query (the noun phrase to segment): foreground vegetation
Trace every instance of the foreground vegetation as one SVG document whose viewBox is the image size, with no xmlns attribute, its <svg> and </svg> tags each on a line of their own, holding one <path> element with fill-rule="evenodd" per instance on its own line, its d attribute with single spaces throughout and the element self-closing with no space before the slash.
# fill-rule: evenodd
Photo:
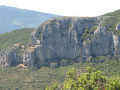
<svg viewBox="0 0 120 90">
<path fill-rule="evenodd" d="M 120 82 L 119 77 L 117 77 L 107 78 L 107 76 L 103 76 L 101 71 L 98 71 L 90 67 L 88 68 L 86 73 L 83 73 L 79 75 L 77 74 L 77 70 L 73 68 L 69 71 L 67 72 L 67 76 L 68 76 L 62 85 L 57 84 L 57 83 L 50 87 L 46 88 L 46 90 L 120 90 Z"/>
<path fill-rule="evenodd" d="M 57 82 L 60 84 L 62 84 L 64 81 L 66 77 L 66 72 L 67 72 L 73 68 L 74 68 L 78 71 L 78 75 L 82 73 L 83 73 L 87 72 L 86 67 L 90 66 L 96 69 L 96 70 L 100 70 L 104 73 L 102 74 L 108 76 L 106 77 L 116 76 L 120 76 L 120 70 L 119 72 L 120 64 L 118 61 L 112 60 L 110 61 L 106 61 L 103 63 L 75 63 L 72 65 L 66 66 L 62 66 L 58 68 L 52 69 L 48 67 L 44 67 L 39 69 L 33 68 L 28 69 L 26 68 L 19 68 L 15 67 L 9 68 L 0 68 L 0 90 L 45 90 L 45 88 L 50 86 Z"/>
<path fill-rule="evenodd" d="M 30 35 L 34 29 L 32 28 L 22 28 L 24 29 L 19 29 L 14 31 L 2 34 L 0 34 L 0 50 L 4 48 L 6 48 L 12 45 L 13 44 L 19 43 L 20 44 L 27 46 L 28 44 L 29 38 L 30 40 Z"/>
</svg>

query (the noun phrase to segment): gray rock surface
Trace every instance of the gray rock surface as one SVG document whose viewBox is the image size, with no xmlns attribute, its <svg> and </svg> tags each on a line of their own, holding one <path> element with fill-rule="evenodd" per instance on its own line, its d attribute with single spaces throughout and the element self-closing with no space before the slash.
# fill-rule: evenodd
<svg viewBox="0 0 120 90">
<path fill-rule="evenodd" d="M 120 24 L 119 22 L 116 26 L 116 30 L 120 30 Z"/>
<path fill-rule="evenodd" d="M 89 56 L 96 56 L 115 55 L 119 55 L 120 53 L 120 39 L 116 34 L 111 31 L 108 31 L 108 27 L 105 25 L 102 24 L 105 22 L 105 17 L 90 17 L 92 18 L 86 17 L 59 17 L 61 18 L 57 18 L 51 19 L 48 21 L 39 26 L 37 30 L 36 30 L 31 34 L 29 47 L 26 50 L 23 56 L 23 64 L 29 67 L 39 67 L 44 66 L 49 63 L 53 61 L 52 60 L 72 59 L 74 59 L 78 57 L 82 57 L 79 59 L 82 60 L 81 62 L 83 62 L 84 59 L 90 62 L 92 61 L 92 58 Z"/>
<path fill-rule="evenodd" d="M 7 48 L 0 53 L 0 66 L 5 67 L 9 67 L 17 65 L 21 63 L 22 63 L 22 57 L 21 52 L 18 51 L 20 47 L 18 46 L 12 47 L 14 46 L 11 46 Z"/>
<path fill-rule="evenodd" d="M 32 33 L 31 38 L 31 47 L 35 47 L 35 49 L 33 49 L 35 57 L 36 57 L 38 62 L 44 65 L 46 61 L 47 60 L 51 60 L 55 58 L 59 58 L 62 59 L 66 58 L 69 59 L 73 59 L 77 57 L 84 56 L 91 56 L 95 55 L 96 56 L 113 55 L 120 54 L 120 44 L 119 37 L 112 32 L 107 32 L 107 27 L 101 24 L 104 22 L 104 18 L 100 17 L 90 18 L 72 17 L 64 17 L 62 18 L 58 18 L 52 19 L 44 23 L 40 26 L 39 26 L 37 30 Z M 87 40 L 81 40 L 81 36 L 85 31 L 87 27 L 89 29 L 95 26 L 97 26 L 97 27 L 93 33 L 93 37 L 92 39 L 88 38 Z M 35 59 L 30 59 L 30 61 L 36 61 L 36 59 L 34 58 Z M 35 46 L 38 45 L 37 47 Z M 28 52 L 31 53 L 33 52 Z M 34 64 L 33 65 L 34 67 Z"/>
</svg>

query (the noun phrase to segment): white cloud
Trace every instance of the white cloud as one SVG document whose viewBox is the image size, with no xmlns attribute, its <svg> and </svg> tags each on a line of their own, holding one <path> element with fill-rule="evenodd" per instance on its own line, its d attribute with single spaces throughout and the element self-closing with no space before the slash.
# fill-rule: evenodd
<svg viewBox="0 0 120 90">
<path fill-rule="evenodd" d="M 17 7 L 22 8 L 34 10 L 44 12 L 56 14 L 60 15 L 75 16 L 97 16 L 103 14 L 107 12 L 113 11 L 119 9 L 120 9 L 119 0 L 0 0 L 0 5 L 5 5 Z"/>
</svg>

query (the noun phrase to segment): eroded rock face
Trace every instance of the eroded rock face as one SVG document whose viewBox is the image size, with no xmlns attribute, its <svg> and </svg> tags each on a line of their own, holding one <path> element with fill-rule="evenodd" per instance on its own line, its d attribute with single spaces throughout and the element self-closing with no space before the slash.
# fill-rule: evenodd
<svg viewBox="0 0 120 90">
<path fill-rule="evenodd" d="M 115 55 L 119 55 L 120 53 L 120 39 L 116 34 L 111 31 L 110 26 L 102 24 L 106 21 L 104 19 L 108 17 L 90 17 L 92 18 L 84 17 L 86 18 L 80 17 L 60 17 L 62 18 L 57 18 L 51 19 L 48 21 L 39 26 L 37 30 L 36 30 L 31 34 L 29 47 L 26 50 L 23 56 L 23 64 L 29 67 L 39 67 L 49 65 L 53 60 L 53 62 L 57 60 L 58 60 L 59 63 L 59 60 L 66 59 L 74 59 L 78 57 L 84 57 L 82 58 L 90 62 L 92 61 L 91 56 L 96 56 Z M 5 54 L 7 58 L 7 56 L 11 56 L 11 54 L 7 55 L 8 54 Z M 4 58 L 4 61 L 12 61 L 10 60 L 5 60 Z M 3 56 L 5 55 L 0 55 Z M 109 32 L 108 30 L 109 28 Z"/>
<path fill-rule="evenodd" d="M 63 59 L 73 59 L 77 57 L 84 56 L 91 56 L 95 55 L 96 56 L 113 55 L 120 54 L 120 44 L 119 37 L 112 32 L 108 31 L 110 32 L 107 31 L 108 28 L 101 24 L 104 22 L 104 18 L 100 17 L 92 18 L 85 18 L 71 17 L 67 17 L 65 18 L 58 18 L 52 19 L 39 26 L 37 30 L 32 33 L 31 38 L 31 42 L 30 46 L 33 47 L 35 47 L 32 52 L 30 51 L 28 51 L 28 53 L 32 53 L 34 54 L 33 57 L 37 57 L 37 59 L 35 58 L 29 58 L 30 61 L 39 62 L 40 64 L 38 65 L 45 65 L 46 61 L 53 60 L 58 58 Z M 88 37 L 88 39 L 85 39 L 81 40 L 81 38 L 86 38 L 88 34 L 84 35 L 86 29 L 91 30 L 92 35 L 91 33 Z M 34 62 L 32 66 L 36 66 Z M 92 31 L 91 28 L 96 30 L 94 30 Z M 97 26 L 96 27 L 96 28 L 93 27 Z M 37 48 L 36 46 L 37 44 Z M 32 56 L 31 54 L 30 56 Z"/>
<path fill-rule="evenodd" d="M 120 21 L 116 26 L 116 30 L 120 30 Z"/>
<path fill-rule="evenodd" d="M 4 50 L 1 51 L 0 56 L 0 66 L 5 67 L 9 67 L 14 66 L 18 64 L 22 63 L 22 57 L 21 52 L 18 51 L 20 47 L 18 46 L 14 47 L 9 47 Z"/>
</svg>

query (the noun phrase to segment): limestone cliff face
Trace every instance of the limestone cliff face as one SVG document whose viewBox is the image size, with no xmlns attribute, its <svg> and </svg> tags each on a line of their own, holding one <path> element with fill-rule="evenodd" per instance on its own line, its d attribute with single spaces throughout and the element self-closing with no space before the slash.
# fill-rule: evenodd
<svg viewBox="0 0 120 90">
<path fill-rule="evenodd" d="M 18 46 L 13 46 L 15 47 L 11 46 L 1 51 L 0 56 L 0 66 L 5 67 L 11 67 L 16 65 L 22 63 L 22 56 L 20 51 L 20 47 Z"/>
<path fill-rule="evenodd" d="M 90 17 L 92 18 L 84 17 L 59 17 L 61 18 L 57 18 L 51 19 L 48 21 L 39 26 L 37 30 L 36 30 L 31 34 L 29 47 L 27 48 L 22 57 L 23 64 L 29 67 L 35 67 L 33 66 L 39 67 L 43 66 L 50 65 L 50 62 L 59 60 L 64 59 L 74 59 L 83 56 L 88 57 L 95 56 L 114 55 L 119 55 L 120 53 L 120 39 L 118 35 L 114 32 L 113 32 L 111 27 L 111 23 L 106 24 L 106 19 L 110 20 L 108 19 L 111 17 Z M 119 31 L 119 28 L 120 26 L 118 22 L 115 26 L 115 31 Z M 2 61 L 6 61 L 7 62 L 11 60 L 2 59 Z M 1 55 L 3 58 L 4 54 Z M 5 57 L 9 55 L 5 54 L 6 56 Z M 52 63 L 52 67 L 54 67 L 53 65 Z M 9 54 L 10 56 L 12 55 L 10 54 Z"/>
<path fill-rule="evenodd" d="M 39 65 L 37 66 L 44 65 L 45 65 L 47 61 L 58 59 L 73 59 L 82 56 L 91 56 L 96 55 L 94 56 L 112 55 L 116 55 L 120 54 L 120 43 L 119 38 L 116 34 L 111 31 L 108 31 L 108 27 L 105 25 L 102 24 L 106 21 L 104 19 L 109 17 L 102 17 L 88 18 L 70 17 L 65 17 L 61 18 L 58 18 L 52 19 L 46 22 L 39 26 L 37 30 L 32 33 L 30 41 L 31 41 L 29 49 L 30 48 L 34 47 L 35 48 L 31 50 L 27 49 L 29 50 L 26 52 L 29 57 L 24 57 L 24 58 L 24 63 L 27 63 L 27 61 L 25 61 L 26 60 L 28 59 L 28 62 L 31 63 L 30 65 L 33 66 L 38 63 Z M 116 27 L 119 26 L 118 24 Z M 26 55 L 27 54 L 23 55 L 26 56 Z"/>
</svg>

